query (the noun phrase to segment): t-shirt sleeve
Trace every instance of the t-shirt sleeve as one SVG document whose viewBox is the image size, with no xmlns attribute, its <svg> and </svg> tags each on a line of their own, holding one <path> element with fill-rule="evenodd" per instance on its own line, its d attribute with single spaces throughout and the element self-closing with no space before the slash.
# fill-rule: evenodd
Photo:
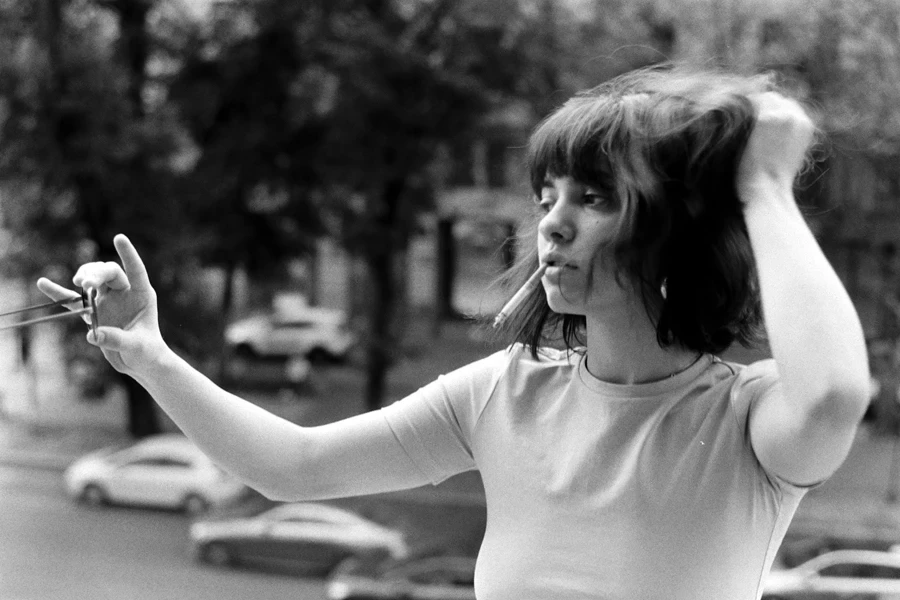
<svg viewBox="0 0 900 600">
<path fill-rule="evenodd" d="M 740 427 L 751 450 L 752 442 L 750 435 L 749 418 L 753 405 L 769 395 L 781 393 L 781 382 L 775 359 L 765 359 L 753 363 L 743 368 L 738 375 L 731 393 L 731 403 Z M 777 487 L 789 492 L 802 493 L 821 484 L 819 483 L 803 486 L 799 486 L 765 470 L 760 462 L 759 467 L 769 480 Z"/>
<path fill-rule="evenodd" d="M 494 390 L 509 358 L 509 351 L 501 351 L 440 377 L 407 397 L 381 409 L 391 429 L 406 452 L 434 485 L 453 475 L 477 468 L 471 447 L 471 437 L 476 421 Z"/>
</svg>

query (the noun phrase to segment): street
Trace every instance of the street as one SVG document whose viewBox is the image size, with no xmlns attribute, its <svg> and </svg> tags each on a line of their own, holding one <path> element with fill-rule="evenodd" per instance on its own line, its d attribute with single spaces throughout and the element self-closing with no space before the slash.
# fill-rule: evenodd
<svg viewBox="0 0 900 600">
<path fill-rule="evenodd" d="M 0 598 L 7 600 L 68 600 L 86 598 L 97 600 L 204 600 L 221 600 L 254 598 L 304 600 L 320 600 L 325 597 L 323 581 L 248 571 L 218 569 L 194 563 L 188 552 L 187 517 L 177 513 L 125 508 L 91 508 L 76 504 L 65 495 L 59 471 L 0 466 Z"/>
</svg>

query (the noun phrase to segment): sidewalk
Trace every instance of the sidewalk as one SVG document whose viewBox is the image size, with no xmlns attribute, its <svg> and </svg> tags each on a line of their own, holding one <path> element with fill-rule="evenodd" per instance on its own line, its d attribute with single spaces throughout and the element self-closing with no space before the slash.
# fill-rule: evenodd
<svg viewBox="0 0 900 600">
<path fill-rule="evenodd" d="M 76 458 L 88 452 L 108 446 L 128 443 L 130 440 L 125 431 L 99 426 L 82 426 L 74 427 L 38 425 L 2 418 L 0 422 L 0 465 L 62 471 Z"/>
</svg>

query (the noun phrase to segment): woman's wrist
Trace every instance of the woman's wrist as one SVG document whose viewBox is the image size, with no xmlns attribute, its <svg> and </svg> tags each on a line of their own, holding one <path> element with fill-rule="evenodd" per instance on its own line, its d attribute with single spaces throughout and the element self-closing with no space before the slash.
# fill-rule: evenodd
<svg viewBox="0 0 900 600">
<path fill-rule="evenodd" d="M 796 208 L 796 201 L 793 191 L 792 182 L 784 182 L 775 177 L 765 174 L 759 174 L 739 182 L 737 187 L 738 194 L 745 209 L 773 205 L 788 208 Z"/>
<path fill-rule="evenodd" d="M 165 380 L 170 377 L 174 369 L 178 368 L 179 364 L 184 363 L 183 359 L 176 354 L 164 341 L 160 340 L 154 349 L 147 352 L 146 360 L 143 360 L 139 371 L 136 370 L 134 377 L 146 388 L 149 382 Z"/>
</svg>

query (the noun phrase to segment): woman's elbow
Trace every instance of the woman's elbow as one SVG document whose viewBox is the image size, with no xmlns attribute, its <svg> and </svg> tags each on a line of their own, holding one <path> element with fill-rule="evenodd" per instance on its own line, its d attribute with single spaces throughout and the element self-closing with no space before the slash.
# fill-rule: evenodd
<svg viewBox="0 0 900 600">
<path fill-rule="evenodd" d="M 870 379 L 867 370 L 859 373 L 845 373 L 831 381 L 825 390 L 823 396 L 825 400 L 821 404 L 836 422 L 856 427 L 861 420 L 869 404 L 870 398 Z"/>
<path fill-rule="evenodd" d="M 299 501 L 304 499 L 304 490 L 298 478 L 295 468 L 290 468 L 286 465 L 258 465 L 249 472 L 235 473 L 238 478 L 246 485 L 269 500 L 280 502 Z"/>
<path fill-rule="evenodd" d="M 268 487 L 264 488 L 260 486 L 253 488 L 259 493 L 267 499 L 276 502 L 295 502 L 303 500 L 305 498 L 300 497 L 291 491 L 282 488 Z"/>
</svg>

